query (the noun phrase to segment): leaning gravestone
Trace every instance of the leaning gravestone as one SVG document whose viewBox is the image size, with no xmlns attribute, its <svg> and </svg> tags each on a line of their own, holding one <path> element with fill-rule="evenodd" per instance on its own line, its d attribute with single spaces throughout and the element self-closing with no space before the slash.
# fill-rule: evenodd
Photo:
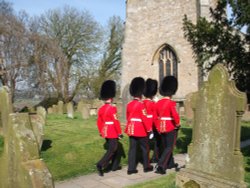
<svg viewBox="0 0 250 188">
<path fill-rule="evenodd" d="M 9 96 L 6 88 L 0 88 L 0 111 L 3 112 L 1 124 L 4 124 L 4 150 L 0 158 L 0 187 L 3 188 L 54 188 L 54 183 L 52 177 L 49 171 L 44 162 L 40 159 L 39 154 L 39 149 L 36 137 L 33 131 L 31 123 L 29 113 L 7 113 L 11 105 Z"/>
<path fill-rule="evenodd" d="M 181 170 L 176 176 L 176 182 L 177 186 L 182 187 L 221 188 L 241 188 L 245 187 L 244 178 L 243 157 L 240 151 L 240 133 L 241 131 L 240 122 L 246 106 L 246 94 L 237 90 L 233 81 L 229 81 L 229 77 L 225 68 L 221 65 L 217 65 L 212 69 L 207 82 L 205 82 L 201 90 L 195 93 L 191 99 L 194 112 L 194 121 L 192 137 L 192 141 L 188 148 L 189 160 L 187 163 L 186 168 Z"/>
</svg>

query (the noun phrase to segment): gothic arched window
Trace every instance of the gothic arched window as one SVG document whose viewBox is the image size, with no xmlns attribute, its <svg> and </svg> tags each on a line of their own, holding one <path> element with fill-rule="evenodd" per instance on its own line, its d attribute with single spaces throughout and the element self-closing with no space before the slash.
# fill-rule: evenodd
<svg viewBox="0 0 250 188">
<path fill-rule="evenodd" d="M 172 75 L 176 77 L 177 79 L 178 73 L 177 57 L 175 53 L 169 46 L 165 46 L 160 52 L 159 57 L 159 79 L 160 81 L 166 76 Z"/>
</svg>

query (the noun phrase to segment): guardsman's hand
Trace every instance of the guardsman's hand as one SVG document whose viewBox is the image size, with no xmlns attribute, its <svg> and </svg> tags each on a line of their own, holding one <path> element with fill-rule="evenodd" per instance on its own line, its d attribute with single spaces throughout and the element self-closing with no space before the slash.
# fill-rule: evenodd
<svg viewBox="0 0 250 188">
<path fill-rule="evenodd" d="M 181 125 L 177 125 L 176 127 L 175 125 L 175 130 L 179 131 L 178 130 L 180 129 Z"/>
<path fill-rule="evenodd" d="M 117 137 L 120 139 L 124 138 L 123 137 L 123 135 L 121 134 Z"/>
<path fill-rule="evenodd" d="M 153 139 L 154 135 L 154 134 L 151 130 L 148 135 L 149 139 Z"/>
</svg>

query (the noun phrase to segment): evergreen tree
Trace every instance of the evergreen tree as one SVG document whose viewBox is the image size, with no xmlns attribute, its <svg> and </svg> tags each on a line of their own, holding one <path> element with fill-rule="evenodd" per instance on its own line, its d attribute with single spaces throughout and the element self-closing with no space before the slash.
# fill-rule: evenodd
<svg viewBox="0 0 250 188">
<path fill-rule="evenodd" d="M 191 45 L 195 56 L 196 62 L 200 68 L 201 67 L 204 72 L 208 72 L 215 64 L 221 63 L 227 67 L 228 71 L 233 79 L 235 80 L 237 88 L 242 91 L 247 92 L 249 100 L 250 88 L 250 26 L 249 28 L 250 20 L 250 0 L 219 0 L 215 9 L 210 9 L 212 19 L 210 21 L 202 17 L 198 19 L 196 24 L 193 24 L 185 14 L 183 22 L 183 28 L 185 37 Z M 228 6 L 232 8 L 232 14 L 228 17 L 226 13 L 226 7 Z M 246 33 L 242 33 L 241 31 L 242 27 L 246 28 Z"/>
</svg>

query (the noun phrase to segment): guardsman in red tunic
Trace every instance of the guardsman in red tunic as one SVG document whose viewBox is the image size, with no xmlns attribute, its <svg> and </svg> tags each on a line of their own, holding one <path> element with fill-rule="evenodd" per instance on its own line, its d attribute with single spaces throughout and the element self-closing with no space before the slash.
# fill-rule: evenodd
<svg viewBox="0 0 250 188">
<path fill-rule="evenodd" d="M 178 87 L 178 83 L 177 79 L 173 76 L 166 76 L 163 80 L 160 89 L 160 94 L 164 97 L 157 102 L 156 105 L 156 113 L 158 117 L 156 121 L 157 130 L 158 130 L 162 137 L 163 151 L 159 160 L 157 164 L 157 167 L 155 172 L 160 174 L 164 174 L 166 173 L 166 169 L 171 168 L 169 165 L 174 165 L 169 163 L 172 159 L 172 153 L 176 142 L 177 132 L 180 126 L 180 119 L 179 115 L 176 110 L 176 104 L 171 98 L 176 92 Z"/>
<path fill-rule="evenodd" d="M 145 80 L 141 77 L 136 77 L 131 81 L 130 88 L 130 94 L 134 97 L 132 101 L 130 101 L 127 105 L 126 111 L 126 115 L 127 123 L 125 128 L 125 132 L 129 137 L 129 141 L 128 164 L 128 169 L 127 173 L 128 175 L 139 172 L 136 168 L 136 161 L 137 143 L 139 143 L 142 151 L 143 164 L 144 172 L 148 172 L 153 170 L 153 166 L 150 165 L 149 157 L 149 153 L 148 136 L 151 132 L 152 135 L 152 127 L 149 121 L 148 120 L 146 110 L 144 105 L 142 101 L 142 97 L 145 85 Z"/>
<path fill-rule="evenodd" d="M 111 160 L 112 162 L 112 170 L 114 171 L 120 169 L 119 162 L 120 162 L 116 157 L 118 145 L 118 139 L 121 139 L 123 136 L 121 130 L 120 123 L 117 117 L 116 112 L 117 114 L 117 109 L 116 107 L 112 105 L 113 98 L 115 97 L 116 90 L 116 86 L 114 81 L 112 80 L 106 80 L 102 85 L 101 89 L 100 96 L 104 103 L 98 110 L 97 125 L 100 136 L 101 136 L 106 139 L 106 140 L 108 147 L 107 151 L 103 156 L 96 166 L 97 166 L 98 174 L 103 177 L 103 169 L 108 165 Z"/>
<path fill-rule="evenodd" d="M 144 92 L 145 99 L 143 100 L 147 113 L 148 120 L 149 120 L 153 130 L 153 134 L 154 140 L 153 138 L 154 150 L 153 155 L 151 161 L 152 162 L 158 162 L 160 154 L 161 137 L 157 130 L 156 126 L 154 122 L 156 121 L 153 121 L 157 118 L 155 110 L 155 101 L 153 100 L 155 95 L 156 95 L 158 88 L 158 84 L 157 80 L 154 80 L 150 78 L 149 77 L 146 81 L 146 86 Z"/>
</svg>

